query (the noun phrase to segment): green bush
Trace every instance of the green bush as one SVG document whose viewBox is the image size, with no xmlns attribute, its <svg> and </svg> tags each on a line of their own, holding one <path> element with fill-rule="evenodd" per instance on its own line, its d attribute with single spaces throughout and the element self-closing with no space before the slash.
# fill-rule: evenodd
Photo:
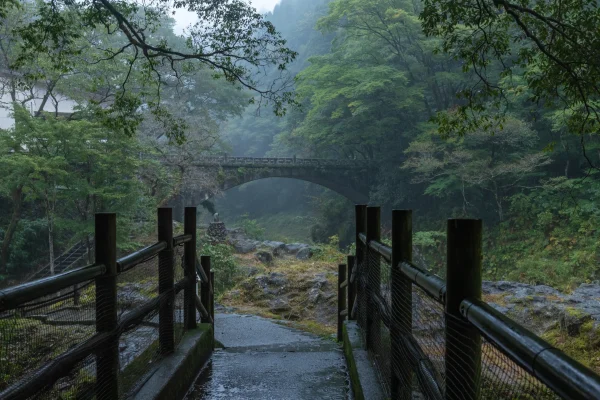
<svg viewBox="0 0 600 400">
<path fill-rule="evenodd" d="M 214 288 L 216 297 L 220 295 L 229 289 L 234 286 L 237 270 L 236 261 L 233 248 L 229 245 L 225 244 L 215 244 L 205 243 L 201 248 L 201 254 L 207 256 L 211 256 L 211 268 L 215 273 L 215 286 Z"/>
<path fill-rule="evenodd" d="M 241 222 L 241 226 L 245 233 L 247 237 L 257 240 L 264 240 L 265 229 L 259 225 L 257 221 L 253 219 L 250 219 L 248 214 L 243 214 Z"/>
</svg>

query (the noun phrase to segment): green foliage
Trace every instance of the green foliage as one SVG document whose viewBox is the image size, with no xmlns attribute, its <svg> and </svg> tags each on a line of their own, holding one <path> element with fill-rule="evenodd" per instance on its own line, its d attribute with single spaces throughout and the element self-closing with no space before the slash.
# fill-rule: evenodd
<svg viewBox="0 0 600 400">
<path fill-rule="evenodd" d="M 563 177 L 547 180 L 539 187 L 527 194 L 523 193 L 514 195 L 510 200 L 510 220 L 501 224 L 490 234 L 484 254 L 486 258 L 485 265 L 487 274 L 494 279 L 508 279 L 554 285 L 566 290 L 581 283 L 600 279 L 597 261 L 600 256 L 600 242 L 598 241 L 597 228 L 600 221 L 600 211 L 594 199 L 600 194 L 600 184 L 596 178 L 596 173 L 585 179 L 567 179 Z"/>
<path fill-rule="evenodd" d="M 250 218 L 249 214 L 244 214 L 240 220 L 240 224 L 245 233 L 247 237 L 257 240 L 264 240 L 265 229 L 255 220 Z"/>
<path fill-rule="evenodd" d="M 118 212 L 118 243 L 121 248 L 127 249 L 136 244 L 131 242 L 131 232 L 143 230 L 142 224 L 134 222 L 150 220 L 157 203 L 140 177 L 147 169 L 157 173 L 163 167 L 153 161 L 142 161 L 138 156 L 144 149 L 136 139 L 109 130 L 93 119 L 66 120 L 48 115 L 43 118 L 32 117 L 28 111 L 15 105 L 15 128 L 0 137 L 0 148 L 4 155 L 0 157 L 0 172 L 11 176 L 10 180 L 0 182 L 0 196 L 10 196 L 18 187 L 21 193 L 11 206 L 20 209 L 22 203 L 40 206 L 44 222 L 37 217 L 21 222 L 13 217 L 17 224 L 11 236 L 4 237 L 11 249 L 8 269 L 15 273 L 23 274 L 35 267 L 43 248 L 42 234 L 46 236 L 46 242 L 51 253 L 64 237 L 79 240 L 93 233 L 93 217 L 96 212 Z"/>
<path fill-rule="evenodd" d="M 182 143 L 190 126 L 162 97 L 164 91 L 193 86 L 194 74 L 200 74 L 210 79 L 221 78 L 239 90 L 249 90 L 253 97 L 247 97 L 245 101 L 271 104 L 276 115 L 284 115 L 287 107 L 295 104 L 283 72 L 298 54 L 288 48 L 275 27 L 251 6 L 239 0 L 203 0 L 200 5 L 190 1 L 168 4 L 160 0 L 142 4 L 113 1 L 96 2 L 88 0 L 75 3 L 68 0 L 53 0 L 49 2 L 21 2 L 5 1 L 0 4 L 0 15 L 5 15 L 9 24 L 18 18 L 9 17 L 25 14 L 11 33 L 18 46 L 13 46 L 9 68 L 23 70 L 24 80 L 41 81 L 76 72 L 74 80 L 81 79 L 88 91 L 99 95 L 87 103 L 94 110 L 96 118 L 111 130 L 120 130 L 132 135 L 143 120 L 138 110 L 142 108 L 164 129 L 168 137 Z M 197 14 L 198 22 L 188 29 L 184 37 L 173 34 L 171 14 L 176 9 L 191 9 Z M 255 78 L 256 71 L 271 67 L 280 73 L 269 82 Z M 119 70 L 118 74 L 86 74 L 97 65 L 97 70 Z M 27 68 L 39 63 L 41 55 L 44 68 Z M 105 93 L 103 85 L 108 85 L 112 91 Z"/>
<path fill-rule="evenodd" d="M 415 232 L 413 236 L 413 245 L 420 247 L 426 248 L 430 248 L 437 247 L 445 240 L 445 233 L 436 231 L 421 231 L 419 232 Z"/>
<path fill-rule="evenodd" d="M 313 260 L 320 261 L 332 263 L 337 263 L 337 264 L 346 262 L 346 256 L 345 252 L 342 252 L 340 248 L 340 241 L 338 236 L 335 235 L 330 237 L 327 243 L 321 244 L 317 246 L 311 248 L 313 252 Z"/>
<path fill-rule="evenodd" d="M 458 108 L 438 119 L 442 130 L 450 134 L 465 133 L 477 127 L 493 127 L 501 118 L 502 114 L 497 111 L 511 107 L 505 94 L 526 92 L 531 102 L 558 105 L 557 109 L 570 131 L 580 134 L 598 133 L 600 121 L 598 110 L 599 105 L 600 55 L 595 36 L 587 33 L 600 30 L 600 9 L 596 0 L 526 0 L 515 2 L 505 0 L 484 2 L 473 0 L 458 2 L 450 0 L 425 0 L 421 15 L 424 31 L 428 36 L 441 38 L 439 49 L 464 61 L 463 71 L 476 73 L 475 82 L 461 93 L 467 101 Z"/>
<path fill-rule="evenodd" d="M 215 274 L 215 295 L 219 296 L 235 285 L 236 280 L 235 280 L 237 271 L 236 262 L 234 255 L 234 251 L 232 247 L 226 244 L 216 244 L 204 243 L 200 248 L 200 254 L 212 257 L 211 258 L 211 267 Z"/>
</svg>

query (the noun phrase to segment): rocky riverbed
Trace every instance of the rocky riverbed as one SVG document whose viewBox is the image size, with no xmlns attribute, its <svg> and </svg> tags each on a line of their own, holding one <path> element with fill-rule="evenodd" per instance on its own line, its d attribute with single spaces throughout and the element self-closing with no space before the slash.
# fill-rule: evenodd
<svg viewBox="0 0 600 400">
<path fill-rule="evenodd" d="M 223 304 L 231 310 L 245 311 L 306 323 L 321 332 L 334 332 L 337 295 L 335 288 L 337 280 L 337 262 L 323 261 L 319 256 L 319 248 L 307 244 L 297 243 L 289 244 L 271 241 L 257 241 L 246 238 L 241 230 L 228 231 L 228 240 L 238 254 L 239 283 L 222 297 Z M 549 286 L 501 281 L 497 282 L 485 281 L 482 288 L 484 299 L 494 307 L 577 359 L 600 372 L 600 283 L 583 284 L 567 294 Z"/>
</svg>

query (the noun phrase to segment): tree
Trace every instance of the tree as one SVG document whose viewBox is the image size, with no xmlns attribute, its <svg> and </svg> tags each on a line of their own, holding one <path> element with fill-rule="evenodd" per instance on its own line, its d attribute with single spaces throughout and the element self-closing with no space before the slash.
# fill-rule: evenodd
<svg viewBox="0 0 600 400">
<path fill-rule="evenodd" d="M 531 94 L 530 100 L 548 106 L 557 105 L 562 111 L 566 125 L 570 131 L 579 134 L 598 133 L 600 128 L 600 49 L 597 32 L 600 28 L 600 9 L 596 0 L 526 0 L 515 2 L 507 0 L 471 0 L 460 2 L 449 0 L 425 0 L 421 16 L 425 33 L 442 39 L 440 49 L 464 61 L 464 71 L 473 70 L 478 77 L 478 82 L 461 93 L 468 100 L 449 118 L 440 118 L 441 127 L 445 132 L 464 133 L 481 127 L 494 129 L 494 125 L 501 119 L 502 112 L 481 113 L 485 108 L 495 111 L 502 105 L 506 106 L 505 96 L 506 88 L 498 84 L 499 80 L 507 78 L 514 74 L 522 75 Z"/>
<path fill-rule="evenodd" d="M 61 229 L 76 232 L 79 239 L 87 239 L 88 234 L 93 233 L 93 215 L 97 212 L 118 210 L 120 215 L 120 242 L 129 243 L 129 232 L 134 229 L 133 222 L 148 219 L 148 213 L 156 207 L 158 200 L 168 189 L 155 194 L 156 198 L 151 197 L 151 190 L 145 186 L 140 177 L 140 172 L 152 163 L 151 168 L 159 175 L 163 166 L 152 161 L 140 160 L 139 155 L 143 150 L 136 139 L 109 130 L 101 124 L 91 119 L 68 120 L 47 115 L 32 117 L 26 109 L 16 106 L 15 111 L 16 127 L 0 136 L 0 147 L 7 152 L 0 159 L 0 171 L 11 171 L 11 183 L 2 181 L 7 188 L 27 196 L 29 201 L 41 201 L 47 226 L 50 272 L 54 273 L 54 255 L 57 223 Z M 3 246 L 8 249 L 12 235 L 5 234 Z M 13 215 L 18 214 L 21 205 L 15 201 Z M 8 258 L 3 249 L 3 261 Z M 92 249 L 88 240 L 88 250 Z M 6 263 L 3 268 L 6 273 Z"/>
<path fill-rule="evenodd" d="M 186 85 L 185 75 L 209 68 L 213 78 L 221 77 L 257 94 L 259 103 L 272 103 L 276 114 L 284 114 L 287 104 L 293 104 L 292 94 L 288 91 L 289 81 L 283 76 L 275 81 L 262 84 L 254 79 L 255 72 L 274 65 L 282 73 L 297 54 L 287 47 L 273 25 L 242 0 L 187 0 L 175 2 L 174 9 L 186 9 L 197 14 L 198 22 L 188 28 L 188 35 L 184 43 L 161 35 L 159 28 L 171 11 L 171 3 L 163 0 L 155 0 L 141 4 L 122 1 L 102 0 L 88 0 L 77 2 L 66 0 L 52 0 L 48 2 L 25 3 L 3 2 L 0 6 L 0 15 L 6 15 L 16 9 L 33 9 L 34 17 L 17 30 L 22 41 L 17 59 L 11 67 L 19 69 L 32 64 L 41 52 L 47 51 L 52 54 L 50 60 L 55 71 L 70 72 L 77 61 L 89 52 L 89 44 L 98 54 L 90 63 L 110 65 L 114 59 L 124 59 L 130 70 L 138 69 L 143 76 L 142 85 L 134 95 L 128 86 L 130 75 L 126 73 L 119 84 L 120 94 L 110 101 L 103 114 L 109 121 L 130 131 L 138 125 L 140 120 L 123 118 L 123 114 L 129 114 L 145 103 L 156 118 L 170 127 L 169 134 L 173 136 L 183 135 L 185 126 L 162 106 L 161 90 L 165 82 L 177 81 L 182 87 Z M 93 33 L 103 29 L 104 34 L 118 39 L 108 43 L 96 40 Z M 27 77 L 38 79 L 46 75 L 42 70 Z"/>
<path fill-rule="evenodd" d="M 414 172 L 413 183 L 427 183 L 425 194 L 446 198 L 462 198 L 462 215 L 467 216 L 477 209 L 472 198 L 482 198 L 482 206 L 475 214 L 485 213 L 485 206 L 489 201 L 484 194 L 489 193 L 499 221 L 504 219 L 504 200 L 521 185 L 525 186 L 528 179 L 532 178 L 542 167 L 550 163 L 548 155 L 534 150 L 538 140 L 537 134 L 526 124 L 519 120 L 508 116 L 502 130 L 493 132 L 480 130 L 462 138 L 454 138 L 446 141 L 434 140 L 432 136 L 426 136 L 422 139 L 412 142 L 406 152 L 409 156 L 403 167 Z"/>
</svg>

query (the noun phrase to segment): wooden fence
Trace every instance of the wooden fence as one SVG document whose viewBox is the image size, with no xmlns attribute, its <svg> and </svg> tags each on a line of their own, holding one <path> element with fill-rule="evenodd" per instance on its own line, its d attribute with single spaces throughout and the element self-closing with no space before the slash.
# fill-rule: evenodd
<svg viewBox="0 0 600 400">
<path fill-rule="evenodd" d="M 447 263 L 445 280 L 413 264 L 412 259 L 412 212 L 408 210 L 393 210 L 391 218 L 391 247 L 383 244 L 380 235 L 380 208 L 357 205 L 356 210 L 356 256 L 348 256 L 348 264 L 339 266 L 338 327 L 338 340 L 342 340 L 342 325 L 346 319 L 358 321 L 368 351 L 392 399 L 409 400 L 416 391 L 429 400 L 453 399 L 470 400 L 482 398 L 557 398 L 585 400 L 600 399 L 600 377 L 595 373 L 497 310 L 482 300 L 482 221 L 472 219 L 449 219 L 447 225 Z M 440 312 L 424 311 L 428 304 L 438 305 Z M 437 340 L 426 342 L 426 336 Z"/>
<path fill-rule="evenodd" d="M 30 282 L 0 291 L 0 321 L 2 328 L 13 327 L 25 318 L 36 318 L 23 312 L 33 303 L 42 304 L 37 308 L 50 305 L 55 313 L 62 306 L 68 298 L 81 296 L 79 286 L 87 283 L 95 286 L 95 334 L 84 341 L 38 366 L 34 371 L 26 371 L 20 379 L 12 381 L 0 394 L 1 400 L 25 399 L 35 396 L 42 396 L 61 378 L 76 375 L 77 364 L 90 357 L 95 357 L 93 396 L 97 399 L 116 399 L 122 396 L 121 369 L 119 363 L 119 339 L 122 334 L 141 324 L 148 315 L 158 312 L 158 353 L 165 356 L 175 350 L 175 333 L 174 298 L 183 290 L 183 330 L 196 329 L 198 310 L 201 317 L 200 321 L 213 324 L 214 318 L 214 297 L 210 257 L 202 257 L 200 263 L 196 256 L 196 207 L 186 207 L 185 212 L 184 235 L 173 237 L 172 208 L 158 208 L 158 242 L 117 260 L 116 215 L 104 213 L 95 215 L 95 264 L 50 277 Z M 117 280 L 119 276 L 156 257 L 158 258 L 158 292 L 156 296 L 119 317 Z M 183 245 L 182 278 L 176 281 L 174 247 Z M 2 341 L 19 340 L 28 343 L 27 338 L 0 334 L 0 350 L 9 347 Z M 197 295 L 197 276 L 201 282 L 200 296 Z M 68 296 L 61 295 L 61 291 L 70 291 Z M 50 301 L 41 300 L 49 297 Z"/>
</svg>

